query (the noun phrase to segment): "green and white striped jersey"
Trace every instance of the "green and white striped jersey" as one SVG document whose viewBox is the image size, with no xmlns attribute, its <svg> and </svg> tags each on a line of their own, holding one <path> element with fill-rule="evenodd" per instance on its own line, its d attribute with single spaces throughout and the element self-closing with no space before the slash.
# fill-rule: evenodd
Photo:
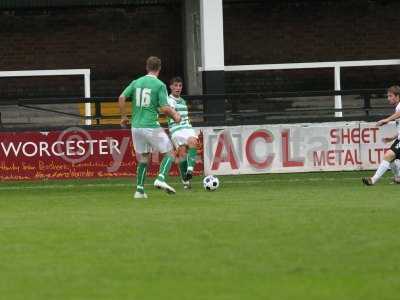
<svg viewBox="0 0 400 300">
<path fill-rule="evenodd" d="M 173 108 L 180 114 L 181 118 L 181 119 L 180 123 L 175 123 L 173 119 L 169 117 L 168 119 L 168 123 L 169 131 L 171 135 L 176 132 L 182 129 L 188 128 L 192 128 L 192 126 L 190 123 L 188 115 L 188 109 L 185 100 L 182 98 L 176 98 L 172 95 L 169 95 L 168 100 L 168 104 Z"/>
</svg>

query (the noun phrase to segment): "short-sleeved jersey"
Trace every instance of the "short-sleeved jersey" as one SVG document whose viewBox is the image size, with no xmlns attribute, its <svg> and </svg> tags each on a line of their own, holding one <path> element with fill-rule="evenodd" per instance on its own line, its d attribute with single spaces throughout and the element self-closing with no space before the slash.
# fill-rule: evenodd
<svg viewBox="0 0 400 300">
<path fill-rule="evenodd" d="M 180 130 L 186 128 L 192 128 L 192 126 L 189 120 L 188 113 L 188 108 L 186 103 L 184 99 L 182 98 L 175 98 L 174 96 L 170 95 L 168 98 L 168 104 L 177 111 L 177 112 L 181 117 L 181 121 L 177 124 L 172 118 L 168 118 L 168 123 L 169 131 L 171 135 Z"/>
<path fill-rule="evenodd" d="M 400 140 L 400 119 L 396 119 L 398 120 L 395 120 L 396 127 L 398 135 L 398 139 Z M 400 112 L 400 103 L 396 106 L 395 110 L 396 114 L 398 112 Z"/>
<path fill-rule="evenodd" d="M 132 128 L 155 128 L 160 127 L 159 120 L 159 113 L 158 109 L 163 106 L 168 105 L 167 96 L 168 98 L 167 90 L 165 84 L 155 76 L 151 75 L 145 75 L 131 82 L 129 86 L 123 91 L 122 95 L 132 100 Z"/>
</svg>

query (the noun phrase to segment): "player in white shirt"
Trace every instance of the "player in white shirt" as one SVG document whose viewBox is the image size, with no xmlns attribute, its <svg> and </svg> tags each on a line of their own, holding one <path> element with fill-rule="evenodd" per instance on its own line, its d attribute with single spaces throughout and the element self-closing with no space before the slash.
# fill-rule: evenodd
<svg viewBox="0 0 400 300">
<path fill-rule="evenodd" d="M 198 138 L 190 122 L 188 114 L 188 108 L 186 102 L 181 96 L 183 85 L 183 80 L 179 77 L 175 77 L 170 80 L 170 86 L 171 93 L 168 98 L 168 103 L 170 107 L 174 108 L 181 118 L 180 122 L 175 122 L 172 118 L 168 118 L 168 123 L 170 136 L 176 150 L 179 161 L 179 168 L 181 179 L 185 189 L 190 188 L 190 181 L 193 175 L 193 172 L 196 161 L 197 152 Z"/>
<path fill-rule="evenodd" d="M 391 105 L 395 106 L 395 113 L 388 117 L 377 122 L 376 126 L 382 126 L 392 121 L 396 121 L 397 134 L 391 137 L 384 138 L 383 141 L 387 143 L 394 141 L 389 150 L 385 153 L 384 157 L 379 166 L 374 176 L 362 178 L 363 183 L 366 185 L 374 185 L 384 174 L 387 170 L 392 169 L 395 176 L 393 181 L 400 184 L 400 168 L 399 164 L 400 154 L 400 112 L 400 86 L 391 86 L 387 91 L 387 97 L 388 101 Z"/>
</svg>

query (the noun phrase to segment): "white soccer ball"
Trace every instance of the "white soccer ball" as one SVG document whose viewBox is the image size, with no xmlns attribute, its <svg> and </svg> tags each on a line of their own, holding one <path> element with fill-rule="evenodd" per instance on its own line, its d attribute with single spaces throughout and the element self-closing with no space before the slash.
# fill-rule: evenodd
<svg viewBox="0 0 400 300">
<path fill-rule="evenodd" d="M 203 187 L 208 191 L 215 191 L 219 186 L 219 179 L 216 177 L 212 175 L 207 175 L 203 180 Z"/>
</svg>

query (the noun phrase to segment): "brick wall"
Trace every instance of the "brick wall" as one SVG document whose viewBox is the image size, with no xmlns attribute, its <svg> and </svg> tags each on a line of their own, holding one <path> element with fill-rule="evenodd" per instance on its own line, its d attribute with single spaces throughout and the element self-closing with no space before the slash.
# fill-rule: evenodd
<svg viewBox="0 0 400 300">
<path fill-rule="evenodd" d="M 284 63 L 383 59 L 393 59 L 400 58 L 400 36 L 397 31 L 400 26 L 400 3 L 396 1 L 360 1 L 356 0 L 340 1 L 323 1 L 300 0 L 296 1 L 272 1 L 241 3 L 224 3 L 225 65 Z M 227 91 L 236 92 L 266 90 L 291 90 L 308 89 L 312 90 L 333 89 L 333 74 L 331 70 L 308 70 L 302 71 L 241 72 L 226 74 Z M 400 82 L 400 67 L 380 68 L 372 68 L 342 69 L 342 88 L 377 88 Z"/>
<path fill-rule="evenodd" d="M 174 75 L 183 73 L 183 44 L 181 6 L 171 5 L 118 8 L 94 8 L 11 11 L 0 11 L 0 70 L 58 69 L 65 68 L 90 68 L 92 72 L 92 95 L 97 96 L 117 95 L 130 80 L 144 72 L 144 60 L 150 54 L 162 57 L 164 64 L 161 79 L 165 80 Z M 272 1 L 241 1 L 237 3 L 224 2 L 225 65 L 373 59 L 394 59 L 400 56 L 399 14 L 400 8 L 398 1 L 371 1 L 351 0 L 345 1 L 278 0 Z M 227 92 L 271 90 L 296 90 L 305 89 L 316 90 L 333 88 L 333 70 L 324 70 L 252 72 L 228 73 L 226 77 Z M 21 79 L 5 80 L 0 79 L 0 98 L 19 96 L 77 96 L 83 94 L 83 87 L 80 80 L 70 78 L 66 80 L 47 77 L 33 81 Z M 342 88 L 382 87 L 400 82 L 400 67 L 385 68 L 368 68 L 346 69 L 342 71 Z"/>
<path fill-rule="evenodd" d="M 118 95 L 131 80 L 145 72 L 145 59 L 150 55 L 160 56 L 163 61 L 162 79 L 166 79 L 174 75 L 183 73 L 181 31 L 181 9 L 179 5 L 162 5 L 124 8 L 93 8 L 10 11 L 0 12 L 0 71 L 11 70 L 90 68 L 92 72 L 92 96 Z M 47 77 L 40 79 L 0 79 L 0 98 L 20 96 L 64 96 L 83 95 L 82 81 L 73 78 L 65 79 Z"/>
</svg>

